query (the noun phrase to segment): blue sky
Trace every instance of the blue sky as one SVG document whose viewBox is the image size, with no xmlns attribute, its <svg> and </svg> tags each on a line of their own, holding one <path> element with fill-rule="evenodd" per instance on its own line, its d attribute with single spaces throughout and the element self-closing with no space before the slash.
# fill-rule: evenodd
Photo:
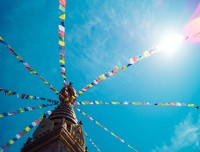
<svg viewBox="0 0 200 152">
<path fill-rule="evenodd" d="M 160 41 L 161 37 L 169 32 L 176 32 L 181 33 L 183 26 L 187 23 L 199 1 L 197 0 L 184 0 L 180 1 L 170 0 L 166 1 L 162 0 L 136 0 L 132 1 L 126 0 L 105 1 L 93 0 L 82 0 L 72 1 L 68 0 L 67 5 L 66 38 L 66 58 L 67 80 L 72 81 L 77 91 L 81 89 L 100 75 L 112 69 L 116 66 L 126 65 L 129 58 L 142 54 L 143 51 L 149 49 Z M 126 70 L 117 74 L 89 90 L 78 98 L 77 101 L 89 100 L 114 101 L 140 101 L 159 102 L 176 101 L 188 103 L 193 103 L 199 105 L 200 95 L 200 86 L 199 71 L 200 57 L 199 44 L 194 44 L 184 43 L 181 47 L 171 53 L 165 52 L 160 53 L 132 66 Z M 153 106 L 149 107 L 145 106 L 141 107 L 117 105 L 90 105 L 86 106 L 78 106 L 81 110 L 86 112 L 103 125 L 132 145 L 139 151 L 144 152 L 163 152 L 172 151 L 177 152 L 200 151 L 200 118 L 199 111 L 191 108 L 183 107 L 157 107 Z M 23 0 L 19 1 L 7 0 L 0 0 L 0 34 L 24 60 L 58 90 L 62 88 L 62 78 L 60 74 L 58 42 L 58 26 L 59 20 L 58 1 L 38 0 L 31 1 Z M 0 87 L 24 93 L 58 100 L 56 95 L 35 76 L 30 74 L 3 45 L 0 45 Z M 7 141 L 11 139 L 19 132 L 49 109 L 54 108 L 48 108 L 40 110 L 33 111 L 12 116 L 6 118 L 0 119 L 0 145 L 4 145 Z M 86 118 L 76 112 L 78 119 L 83 121 L 83 127 L 88 134 L 102 151 L 110 152 L 114 151 L 118 152 L 127 152 L 131 151 L 127 146 L 123 144 Z M 4 112 L 13 111 L 21 107 L 38 105 L 44 102 L 40 101 L 23 100 L 12 97 L 4 96 L 2 92 L 0 94 L 0 113 Z M 12 152 L 20 151 L 27 138 L 32 135 L 33 131 L 31 131 L 10 147 L 7 151 Z M 90 151 L 96 151 L 86 138 L 86 140 Z"/>
</svg>

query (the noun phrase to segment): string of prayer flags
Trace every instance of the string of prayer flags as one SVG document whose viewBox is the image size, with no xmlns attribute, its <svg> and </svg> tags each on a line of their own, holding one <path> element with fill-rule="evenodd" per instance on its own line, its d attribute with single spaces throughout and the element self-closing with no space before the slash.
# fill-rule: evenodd
<svg viewBox="0 0 200 152">
<path fill-rule="evenodd" d="M 58 25 L 58 29 L 59 41 L 58 41 L 60 53 L 59 51 L 60 58 L 59 61 L 61 69 L 61 76 L 62 76 L 64 81 L 63 82 L 64 86 L 67 86 L 66 79 L 66 75 L 65 60 L 65 21 L 66 17 L 65 13 L 66 7 L 66 0 L 59 0 L 59 4 L 60 16 L 59 14 L 60 24 Z"/>
<path fill-rule="evenodd" d="M 75 102 L 75 105 L 126 105 L 141 106 L 175 106 L 182 107 L 180 106 L 187 107 L 192 107 L 196 109 L 199 109 L 200 107 L 200 106 L 198 106 L 192 103 L 186 104 L 187 103 L 175 102 L 176 101 L 168 102 L 161 103 L 157 102 L 153 103 L 149 102 L 129 102 L 127 101 L 123 102 L 113 101 L 109 102 L 95 101 L 83 101 L 81 102 Z"/>
<path fill-rule="evenodd" d="M 4 151 L 12 145 L 17 141 L 23 136 L 36 126 L 38 125 L 43 118 L 43 116 L 39 117 L 38 119 L 34 121 L 29 125 L 25 127 L 22 131 L 17 134 L 16 135 L 15 137 L 11 139 L 4 145 L 0 147 L 0 152 L 3 152 Z M 48 112 L 47 110 L 46 116 L 48 117 L 52 112 L 50 109 Z"/>
<path fill-rule="evenodd" d="M 45 84 L 49 86 L 52 91 L 54 91 L 55 94 L 58 94 L 58 91 L 48 82 L 40 75 L 26 62 L 13 50 L 9 44 L 4 41 L 2 37 L 0 37 L 0 42 L 6 45 L 6 46 L 9 50 L 12 54 L 13 52 L 13 54 L 19 61 L 21 63 L 25 66 L 26 69 L 30 71 L 30 73 L 35 75 L 41 79 L 44 83 Z"/>
<path fill-rule="evenodd" d="M 124 144 L 128 146 L 130 148 L 135 152 L 137 152 L 137 150 L 132 146 L 126 142 L 121 138 L 111 131 L 102 125 L 97 121 L 94 119 L 89 115 L 77 108 L 75 108 L 77 111 L 89 119 L 97 125 L 101 127 L 102 128 L 107 132 L 120 141 Z"/>
<path fill-rule="evenodd" d="M 0 87 L 0 92 L 4 92 L 4 95 L 9 96 L 17 96 L 15 97 L 23 99 L 38 100 L 43 100 L 54 104 L 58 104 L 59 102 L 60 101 L 45 98 L 31 95 L 23 94 L 25 93 L 21 94 L 20 94 L 14 91 L 8 90 L 1 88 Z"/>
<path fill-rule="evenodd" d="M 17 110 L 13 112 L 8 112 L 0 113 L 0 118 L 5 118 L 3 117 L 11 116 L 17 114 L 31 111 L 44 108 L 57 105 L 58 104 L 43 104 L 41 105 L 31 107 L 21 108 L 20 108 Z"/>
<path fill-rule="evenodd" d="M 101 152 L 99 148 L 97 146 L 88 135 L 84 130 L 84 132 L 85 136 L 89 139 L 90 143 L 96 148 L 98 152 Z"/>
<path fill-rule="evenodd" d="M 101 75 L 92 82 L 84 87 L 84 88 L 79 91 L 78 92 L 78 96 L 82 94 L 91 88 L 95 85 L 96 85 L 117 73 L 120 71 L 122 71 L 126 69 L 128 67 L 151 56 L 154 54 L 159 52 L 156 48 L 152 48 L 152 49 L 144 51 L 142 55 L 138 56 L 136 56 L 130 59 L 127 65 L 125 65 L 120 68 L 117 66 L 113 69 Z"/>
</svg>

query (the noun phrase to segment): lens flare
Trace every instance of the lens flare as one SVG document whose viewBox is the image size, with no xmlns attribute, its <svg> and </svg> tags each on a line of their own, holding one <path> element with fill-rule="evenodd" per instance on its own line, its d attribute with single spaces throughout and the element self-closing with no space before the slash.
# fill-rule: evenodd
<svg viewBox="0 0 200 152">
<path fill-rule="evenodd" d="M 184 36 L 183 36 L 179 34 L 169 34 L 165 36 L 164 36 L 161 40 L 160 44 L 155 47 L 160 51 L 172 51 L 178 49 L 178 48 L 184 40 Z"/>
</svg>

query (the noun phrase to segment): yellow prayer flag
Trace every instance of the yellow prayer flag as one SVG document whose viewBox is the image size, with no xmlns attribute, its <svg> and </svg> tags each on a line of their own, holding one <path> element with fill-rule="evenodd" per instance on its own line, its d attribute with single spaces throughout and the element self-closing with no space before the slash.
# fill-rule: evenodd
<svg viewBox="0 0 200 152">
<path fill-rule="evenodd" d="M 30 129 L 31 128 L 27 127 L 24 129 L 28 132 Z"/>
<path fill-rule="evenodd" d="M 1 114 L 0 113 L 0 118 L 1 118 L 5 117 Z"/>
<path fill-rule="evenodd" d="M 30 97 L 29 95 L 30 99 L 33 99 L 33 96 L 30 95 Z"/>
<path fill-rule="evenodd" d="M 64 75 L 61 76 L 64 78 L 66 78 L 66 76 Z"/>
<path fill-rule="evenodd" d="M 29 73 L 33 74 L 36 74 L 36 71 L 32 71 Z"/>
<path fill-rule="evenodd" d="M 101 81 L 102 80 L 105 80 L 106 78 L 106 76 L 104 74 L 99 77 Z"/>
<path fill-rule="evenodd" d="M 42 106 L 39 106 L 39 108 L 42 108 Z"/>
<path fill-rule="evenodd" d="M 63 41 L 59 41 L 59 45 L 64 46 L 65 46 L 65 42 Z"/>
<path fill-rule="evenodd" d="M 122 70 L 125 70 L 126 68 L 126 66 L 124 66 L 123 65 Z"/>
<path fill-rule="evenodd" d="M 21 107 L 20 110 L 21 113 L 24 112 L 24 111 Z"/>
<path fill-rule="evenodd" d="M 82 105 L 85 105 L 85 102 L 81 102 Z"/>
<path fill-rule="evenodd" d="M 94 102 L 97 104 L 99 104 L 99 102 L 97 101 Z"/>
<path fill-rule="evenodd" d="M 119 71 L 119 67 L 117 66 L 114 68 L 117 73 Z"/>
<path fill-rule="evenodd" d="M 91 84 L 89 84 L 88 87 L 91 88 L 94 86 Z"/>
<path fill-rule="evenodd" d="M 59 60 L 60 64 L 65 64 L 65 61 L 62 59 Z"/>
<path fill-rule="evenodd" d="M 150 55 L 149 51 L 144 51 L 143 56 L 143 58 L 146 58 L 150 56 Z"/>
<path fill-rule="evenodd" d="M 83 94 L 83 92 L 81 91 L 79 91 L 78 94 Z"/>
<path fill-rule="evenodd" d="M 8 142 L 12 145 L 14 142 L 15 141 L 11 140 Z"/>
<path fill-rule="evenodd" d="M 75 96 L 72 96 L 72 99 L 75 99 Z"/>
<path fill-rule="evenodd" d="M 19 56 L 16 56 L 17 59 L 21 60 L 23 59 Z"/>
<path fill-rule="evenodd" d="M 189 107 L 194 107 L 194 104 L 188 104 Z"/>
<path fill-rule="evenodd" d="M 65 101 L 69 101 L 69 98 L 65 98 L 64 102 Z"/>
<path fill-rule="evenodd" d="M 98 125 L 101 125 L 96 121 L 94 122 Z"/>
<path fill-rule="evenodd" d="M 44 81 L 44 84 L 48 84 L 48 82 L 46 81 Z"/>
<path fill-rule="evenodd" d="M 1 38 L 0 36 L 0 40 L 3 40 L 2 36 Z"/>
<path fill-rule="evenodd" d="M 59 16 L 60 19 L 65 20 L 65 14 L 63 14 Z"/>
<path fill-rule="evenodd" d="M 59 92 L 56 90 L 53 91 L 57 94 Z"/>
</svg>

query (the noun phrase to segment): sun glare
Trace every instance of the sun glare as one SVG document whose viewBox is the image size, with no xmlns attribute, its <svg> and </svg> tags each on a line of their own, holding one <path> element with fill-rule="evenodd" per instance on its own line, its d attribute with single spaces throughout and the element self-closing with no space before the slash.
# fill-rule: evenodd
<svg viewBox="0 0 200 152">
<path fill-rule="evenodd" d="M 178 46 L 179 48 L 182 42 L 183 42 L 184 38 L 183 36 L 179 34 L 171 33 L 172 34 L 168 34 L 164 36 L 161 40 L 161 42 L 155 47 L 160 51 L 173 51 L 177 49 L 178 49 Z"/>
</svg>

